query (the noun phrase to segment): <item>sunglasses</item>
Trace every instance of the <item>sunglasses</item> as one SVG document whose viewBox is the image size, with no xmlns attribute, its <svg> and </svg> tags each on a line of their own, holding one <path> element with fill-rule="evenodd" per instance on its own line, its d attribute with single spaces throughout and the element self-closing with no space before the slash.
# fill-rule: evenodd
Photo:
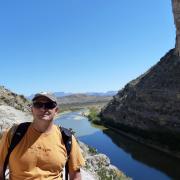
<svg viewBox="0 0 180 180">
<path fill-rule="evenodd" d="M 52 109 L 56 107 L 58 105 L 54 102 L 48 102 L 44 103 L 40 102 L 34 102 L 33 105 L 33 107 L 38 109 L 42 108 L 47 109 Z"/>
</svg>

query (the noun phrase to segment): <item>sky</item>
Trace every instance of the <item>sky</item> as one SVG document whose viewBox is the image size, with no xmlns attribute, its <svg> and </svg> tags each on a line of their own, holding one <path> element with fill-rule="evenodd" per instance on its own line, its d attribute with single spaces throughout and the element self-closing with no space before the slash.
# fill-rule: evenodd
<svg viewBox="0 0 180 180">
<path fill-rule="evenodd" d="M 27 96 L 41 91 L 56 92 L 71 92 L 75 93 L 116 91 L 121 89 L 130 81 L 136 78 L 158 62 L 170 49 L 174 48 L 175 42 L 175 30 L 174 21 L 172 13 L 171 0 L 70 0 L 0 0 L 0 85 L 16 93 Z"/>
</svg>

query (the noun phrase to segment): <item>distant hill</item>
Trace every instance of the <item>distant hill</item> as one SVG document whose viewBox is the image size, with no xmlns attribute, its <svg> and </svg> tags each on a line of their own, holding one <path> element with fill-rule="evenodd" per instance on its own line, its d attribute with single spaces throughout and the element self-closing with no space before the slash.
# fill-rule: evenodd
<svg viewBox="0 0 180 180">
<path fill-rule="evenodd" d="M 72 94 L 72 95 L 61 97 L 57 97 L 58 101 L 58 103 L 60 106 L 60 111 L 71 110 L 75 110 L 83 108 L 97 107 L 96 108 L 100 109 L 106 105 L 113 97 L 111 96 L 100 96 L 90 95 L 92 96 L 85 94 Z"/>
<path fill-rule="evenodd" d="M 81 94 L 72 94 L 72 95 L 61 97 L 57 97 L 59 102 L 59 104 L 67 104 L 82 103 L 80 104 L 85 103 L 92 103 L 103 102 L 107 102 L 111 100 L 112 98 L 112 96 L 101 96 L 103 95 L 99 96 L 101 95 L 97 96 L 93 95 Z"/>
</svg>

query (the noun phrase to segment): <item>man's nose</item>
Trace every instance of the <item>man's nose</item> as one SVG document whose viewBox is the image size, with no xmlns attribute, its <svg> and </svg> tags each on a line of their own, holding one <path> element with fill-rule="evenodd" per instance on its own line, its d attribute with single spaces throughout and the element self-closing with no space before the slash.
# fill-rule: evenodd
<svg viewBox="0 0 180 180">
<path fill-rule="evenodd" d="M 47 109 L 44 104 L 43 104 L 41 108 L 39 109 L 42 111 L 46 111 Z"/>
</svg>

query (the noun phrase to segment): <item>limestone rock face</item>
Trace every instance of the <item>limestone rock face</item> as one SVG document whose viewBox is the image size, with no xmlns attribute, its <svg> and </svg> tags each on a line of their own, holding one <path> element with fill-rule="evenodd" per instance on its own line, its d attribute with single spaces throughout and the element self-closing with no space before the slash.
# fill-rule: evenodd
<svg viewBox="0 0 180 180">
<path fill-rule="evenodd" d="M 172 0 L 172 4 L 173 10 L 174 18 L 176 29 L 176 49 L 175 53 L 178 55 L 180 55 L 180 0 Z"/>
<path fill-rule="evenodd" d="M 131 132 L 141 136 L 142 137 L 153 140 L 158 141 L 165 145 L 169 146 L 174 149 L 174 148 L 178 148 L 180 151 L 180 146 L 178 145 L 180 140 L 180 109 L 179 111 L 180 103 L 180 57 L 174 54 L 174 50 L 172 50 L 164 56 L 158 63 L 147 72 L 141 76 L 127 84 L 124 89 L 120 90 L 110 103 L 101 111 L 101 117 L 104 123 L 127 132 Z"/>
</svg>

